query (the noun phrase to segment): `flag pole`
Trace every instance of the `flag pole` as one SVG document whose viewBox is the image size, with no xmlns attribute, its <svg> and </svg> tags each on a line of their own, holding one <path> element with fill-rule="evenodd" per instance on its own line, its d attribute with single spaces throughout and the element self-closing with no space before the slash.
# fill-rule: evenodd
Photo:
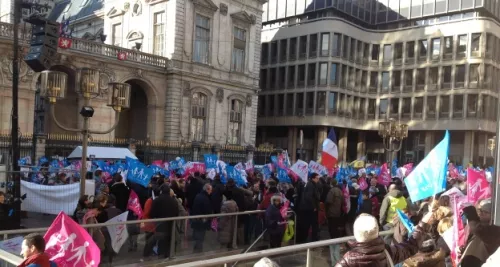
<svg viewBox="0 0 500 267">
<path fill-rule="evenodd" d="M 499 180 L 498 175 L 499 177 L 500 171 L 499 173 L 500 165 L 500 151 L 499 147 L 500 143 L 500 108 L 497 108 L 497 116 L 495 144 L 495 150 L 494 159 L 495 161 L 494 170 L 492 174 L 491 191 L 492 189 L 492 198 L 493 198 L 491 202 L 492 206 L 492 224 L 500 226 L 500 212 L 497 204 L 500 199 L 498 184 Z M 500 107 L 500 98 L 497 101 L 497 106 Z"/>
</svg>

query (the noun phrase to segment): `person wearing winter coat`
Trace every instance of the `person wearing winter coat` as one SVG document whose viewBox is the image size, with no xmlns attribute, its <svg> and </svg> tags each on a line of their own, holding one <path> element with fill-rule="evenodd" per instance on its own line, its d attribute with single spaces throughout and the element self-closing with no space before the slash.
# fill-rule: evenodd
<svg viewBox="0 0 500 267">
<path fill-rule="evenodd" d="M 214 178 L 212 184 L 212 191 L 211 198 L 213 209 L 215 214 L 221 213 L 221 208 L 223 201 L 223 195 L 225 190 L 225 186 L 224 185 L 221 181 L 220 175 L 217 174 Z"/>
<path fill-rule="evenodd" d="M 176 220 L 175 223 L 176 230 L 175 233 L 175 252 L 179 251 L 182 239 L 185 233 L 185 227 L 186 225 L 185 220 Z M 179 215 L 181 217 L 187 216 L 189 215 L 187 211 L 185 209 L 183 205 L 183 202 L 181 198 L 177 198 L 177 196 L 173 190 L 171 188 L 171 197 L 175 198 L 176 199 L 178 203 Z"/>
<path fill-rule="evenodd" d="M 57 263 L 50 261 L 50 257 L 45 252 L 45 248 L 46 244 L 44 239 L 42 235 L 36 233 L 32 233 L 25 236 L 23 241 L 21 245 L 21 254 L 23 257 L 24 261 L 17 266 L 20 267 L 57 267 Z"/>
<path fill-rule="evenodd" d="M 382 226 L 384 230 L 391 230 L 394 226 L 392 223 L 397 209 L 402 210 L 407 209 L 407 204 L 406 199 L 403 195 L 403 193 L 400 189 L 400 187 L 395 184 L 391 184 L 389 187 L 389 191 L 383 200 L 380 209 L 379 222 Z M 391 244 L 392 240 L 392 236 L 386 236 L 384 239 L 387 244 Z"/>
<path fill-rule="evenodd" d="M 394 265 L 394 263 L 400 263 L 417 253 L 419 245 L 420 245 L 424 234 L 424 229 L 428 228 L 428 223 L 432 216 L 432 213 L 428 213 L 416 227 L 408 241 L 393 246 L 387 245 L 379 234 L 379 227 L 376 218 L 368 214 L 361 214 L 355 221 L 353 226 L 355 242 L 348 242 L 349 251 L 345 253 L 343 257 L 334 267 L 385 267 Z"/>
<path fill-rule="evenodd" d="M 118 173 L 117 173 L 113 175 L 114 183 L 111 187 L 110 190 L 110 194 L 114 195 L 116 199 L 116 207 L 122 211 L 123 212 L 127 211 L 128 202 L 130 193 L 130 189 L 127 186 L 123 181 L 123 177 Z"/>
<path fill-rule="evenodd" d="M 325 201 L 326 215 L 328 223 L 328 227 L 330 238 L 337 238 L 341 237 L 339 229 L 342 225 L 343 222 L 342 217 L 342 207 L 343 197 L 341 189 L 338 186 L 338 182 L 335 178 L 331 183 L 332 184 L 331 188 L 328 193 Z"/>
<path fill-rule="evenodd" d="M 177 200 L 170 195 L 170 186 L 165 183 L 159 188 L 160 194 L 153 201 L 150 214 L 150 217 L 154 219 L 178 217 L 179 213 L 178 204 Z M 163 222 L 156 223 L 156 232 L 148 241 L 147 239 L 144 249 L 143 257 L 149 257 L 155 244 L 158 242 L 158 254 L 166 258 L 170 258 L 170 242 L 172 231 L 172 227 L 173 221 L 167 221 Z"/>
<path fill-rule="evenodd" d="M 221 247 L 230 249 L 234 249 L 236 244 L 233 244 L 234 233 L 236 225 L 236 216 L 222 216 L 224 217 L 219 217 L 218 222 L 217 235 L 218 241 L 221 245 Z M 221 209 L 221 214 L 228 213 L 234 213 L 239 212 L 238 206 L 231 196 L 231 192 L 226 195 L 226 201 L 223 202 Z"/>
<path fill-rule="evenodd" d="M 95 199 L 92 205 L 92 209 L 89 209 L 82 219 L 83 224 L 95 224 L 107 222 L 108 218 L 105 211 L 105 207 L 107 204 L 108 199 L 107 196 L 101 194 Z M 102 229 L 98 228 L 88 228 L 87 230 L 94 241 L 101 251 L 105 251 L 105 236 L 103 233 Z"/>
<path fill-rule="evenodd" d="M 191 212 L 191 216 L 202 215 L 206 215 L 213 214 L 213 210 L 210 198 L 212 191 L 212 186 L 208 183 L 203 186 L 203 191 L 198 194 L 195 198 L 192 207 Z M 201 253 L 203 250 L 203 245 L 205 237 L 206 232 L 211 226 L 211 219 L 204 218 L 202 219 L 191 219 L 191 226 L 193 230 L 193 238 L 195 242 L 193 250 L 194 253 Z"/>
<path fill-rule="evenodd" d="M 298 224 L 297 225 L 298 230 L 297 237 L 297 243 L 305 243 L 307 240 L 310 227 L 312 230 L 312 241 L 319 241 L 319 227 L 318 216 L 320 205 L 320 193 L 318 184 L 319 180 L 319 174 L 311 174 L 310 179 L 306 185 L 301 195 L 299 195 L 300 201 L 299 211 L 297 215 Z"/>
<path fill-rule="evenodd" d="M 418 251 L 415 255 L 404 261 L 403 267 L 445 267 L 445 255 L 444 251 L 437 249 L 435 243 L 433 239 L 429 239 L 424 241 Z"/>
<path fill-rule="evenodd" d="M 267 208 L 265 220 L 267 229 L 269 236 L 270 248 L 276 248 L 280 247 L 286 227 L 286 222 L 281 213 L 281 208 L 283 204 L 282 202 L 282 198 L 280 194 L 276 194 L 272 197 L 271 202 L 272 204 Z"/>
</svg>

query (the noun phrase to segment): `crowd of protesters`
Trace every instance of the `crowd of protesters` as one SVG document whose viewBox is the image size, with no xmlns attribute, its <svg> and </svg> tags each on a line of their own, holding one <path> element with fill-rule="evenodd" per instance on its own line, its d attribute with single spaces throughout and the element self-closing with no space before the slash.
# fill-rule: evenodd
<svg viewBox="0 0 500 267">
<path fill-rule="evenodd" d="M 345 267 L 350 266 L 452 266 L 451 257 L 452 252 L 441 235 L 453 225 L 452 211 L 449 197 L 438 195 L 432 198 L 414 203 L 409 198 L 405 185 L 400 178 L 394 178 L 389 187 L 379 184 L 376 175 L 363 173 L 351 178 L 349 185 L 350 207 L 348 213 L 344 212 L 345 198 L 337 179 L 312 173 L 305 184 L 300 178 L 289 184 L 281 183 L 273 175 L 265 181 L 260 173 L 249 173 L 247 186 L 237 186 L 234 180 L 221 181 L 221 177 L 217 174 L 214 179 L 208 179 L 205 174 L 197 173 L 185 179 L 181 178 L 174 179 L 157 175 L 153 177 L 147 188 L 133 183 L 125 183 L 121 174 L 114 174 L 112 181 L 103 179 L 101 172 L 95 171 L 94 178 L 98 186 L 95 197 L 91 199 L 87 196 L 81 197 L 73 218 L 82 224 L 102 223 L 126 210 L 130 190 L 134 190 L 138 195 L 143 211 L 143 219 L 175 218 L 181 216 L 207 215 L 259 210 L 264 210 L 263 214 L 224 216 L 214 219 L 191 219 L 187 227 L 182 220 L 128 226 L 129 237 L 128 251 L 138 251 L 137 237 L 144 232 L 146 239 L 142 252 L 142 260 L 146 261 L 155 257 L 170 258 L 172 234 L 176 235 L 173 249 L 179 250 L 182 235 L 189 234 L 193 241 L 193 253 L 203 252 L 206 231 L 217 231 L 217 239 L 221 249 L 245 248 L 266 230 L 264 236 L 270 248 L 282 247 L 291 238 L 285 238 L 289 224 L 297 224 L 296 243 L 320 240 L 320 229 L 327 228 L 330 238 L 354 236 L 356 240 L 348 243 L 344 249 L 349 251 L 341 257 L 339 246 L 332 248 L 332 256 L 329 260 L 331 266 Z M 491 217 L 491 199 L 480 200 L 475 206 L 463 208 L 464 221 L 469 229 L 466 245 L 457 249 L 461 267 L 479 267 L 500 247 L 500 229 L 488 224 Z M 109 235 L 105 228 L 88 230 L 111 263 L 114 253 L 111 248 Z M 397 209 L 406 213 L 416 226 L 410 234 L 397 215 Z M 295 222 L 281 211 L 286 201 L 295 213 Z M 448 187 L 454 187 L 466 193 L 463 181 L 449 180 Z M 367 190 L 359 190 L 358 178 L 364 178 L 370 183 Z M 392 230 L 394 235 L 379 237 L 379 230 Z M 138 219 L 133 213 L 129 212 L 129 220 Z"/>
</svg>

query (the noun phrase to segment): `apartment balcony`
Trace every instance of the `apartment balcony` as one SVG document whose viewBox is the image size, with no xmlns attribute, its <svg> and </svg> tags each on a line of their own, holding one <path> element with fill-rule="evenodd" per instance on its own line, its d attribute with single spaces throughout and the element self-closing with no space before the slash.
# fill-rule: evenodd
<svg viewBox="0 0 500 267">
<path fill-rule="evenodd" d="M 128 55 L 123 62 L 133 62 L 144 66 L 164 68 L 164 69 L 172 67 L 171 60 L 165 57 L 159 56 L 138 51 L 115 46 L 103 44 L 99 42 L 90 41 L 77 38 L 73 38 L 71 48 L 67 49 L 59 49 L 59 52 L 66 51 L 94 57 L 100 57 L 118 61 L 118 53 L 124 52 Z M 13 24 L 0 22 L 0 40 L 12 40 L 14 35 L 13 28 Z M 27 46 L 31 36 L 31 30 L 25 31 L 19 29 L 19 35 L 20 45 Z"/>
</svg>

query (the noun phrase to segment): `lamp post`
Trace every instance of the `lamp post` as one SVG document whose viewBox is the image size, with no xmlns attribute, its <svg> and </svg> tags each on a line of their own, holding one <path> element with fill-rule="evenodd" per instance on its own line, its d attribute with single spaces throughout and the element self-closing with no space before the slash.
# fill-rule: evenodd
<svg viewBox="0 0 500 267">
<path fill-rule="evenodd" d="M 390 119 L 390 120 L 379 123 L 379 130 L 378 134 L 383 140 L 384 148 L 389 154 L 393 152 L 397 152 L 401 149 L 403 140 L 408 137 L 408 125 L 406 124 L 397 123 L 394 119 Z"/>
<path fill-rule="evenodd" d="M 88 139 L 90 134 L 106 134 L 111 132 L 117 127 L 121 110 L 130 107 L 130 84 L 112 82 L 108 84 L 109 95 L 108 106 L 112 107 L 115 111 L 115 122 L 113 126 L 107 130 L 102 131 L 90 130 L 89 119 L 93 116 L 94 110 L 90 105 L 90 100 L 100 95 L 106 93 L 101 91 L 99 78 L 101 73 L 97 70 L 86 68 L 78 69 L 76 90 L 83 98 L 84 102 L 80 114 L 83 118 L 83 128 L 72 128 L 64 126 L 57 120 L 55 112 L 55 105 L 58 99 L 64 99 L 67 88 L 67 74 L 62 72 L 48 70 L 41 73 L 41 93 L 48 98 L 50 106 L 51 116 L 57 126 L 65 131 L 74 132 L 78 132 L 82 134 L 82 151 L 80 177 L 80 195 L 85 195 L 85 182 L 87 170 L 87 157 Z"/>
</svg>

